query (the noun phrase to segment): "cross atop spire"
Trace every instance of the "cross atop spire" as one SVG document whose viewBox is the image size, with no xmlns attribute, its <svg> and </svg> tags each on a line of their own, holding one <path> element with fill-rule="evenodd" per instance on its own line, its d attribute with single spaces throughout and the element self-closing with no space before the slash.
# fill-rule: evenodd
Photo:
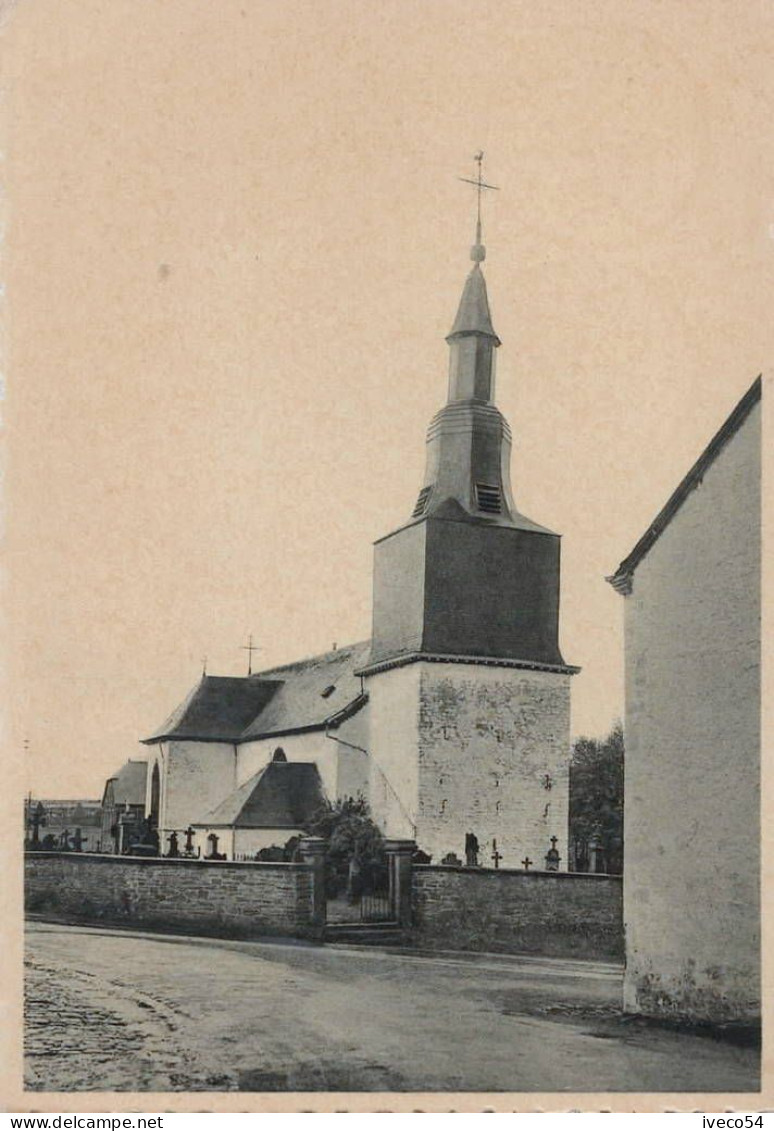
<svg viewBox="0 0 774 1131">
<path fill-rule="evenodd" d="M 499 186 L 495 186 L 484 181 L 482 173 L 483 151 L 479 150 L 473 157 L 478 166 L 476 179 L 458 177 L 462 181 L 475 186 L 477 190 L 477 210 L 476 241 L 470 252 L 471 259 L 476 263 L 482 262 L 486 255 L 486 250 L 482 242 L 481 207 L 481 199 L 483 190 L 499 190 Z"/>
</svg>

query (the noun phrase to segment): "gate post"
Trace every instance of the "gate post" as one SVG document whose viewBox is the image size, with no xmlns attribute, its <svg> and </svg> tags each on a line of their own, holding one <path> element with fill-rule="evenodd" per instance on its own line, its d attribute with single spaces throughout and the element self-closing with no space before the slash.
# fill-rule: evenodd
<svg viewBox="0 0 774 1131">
<path fill-rule="evenodd" d="M 383 845 L 388 857 L 391 906 L 398 923 L 402 927 L 410 927 L 412 918 L 411 903 L 412 868 L 412 857 L 416 849 L 416 841 L 405 839 L 386 839 Z"/>
<path fill-rule="evenodd" d="M 312 926 L 322 931 L 326 921 L 325 862 L 327 843 L 324 838 L 310 836 L 301 838 L 298 847 L 299 856 L 302 862 L 311 865 L 312 873 Z"/>
</svg>

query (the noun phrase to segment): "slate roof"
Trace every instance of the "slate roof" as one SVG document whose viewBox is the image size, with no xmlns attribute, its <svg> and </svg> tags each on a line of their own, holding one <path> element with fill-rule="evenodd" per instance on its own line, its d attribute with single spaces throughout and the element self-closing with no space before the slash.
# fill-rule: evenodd
<svg viewBox="0 0 774 1131">
<path fill-rule="evenodd" d="M 147 761 L 130 759 L 113 775 L 107 780 L 105 790 L 112 782 L 113 790 L 113 801 L 115 805 L 145 805 L 146 795 Z"/>
<path fill-rule="evenodd" d="M 143 741 L 148 744 L 171 738 L 237 742 L 245 728 L 259 713 L 277 690 L 277 683 L 264 681 L 256 677 L 235 677 L 203 676 L 196 687 L 153 735 Z"/>
<path fill-rule="evenodd" d="M 370 640 L 259 673 L 261 678 L 278 682 L 276 693 L 257 717 L 244 731 L 242 740 L 279 735 L 292 731 L 321 729 L 328 725 L 334 726 L 361 708 L 366 700 L 361 691 L 361 679 L 354 673 L 365 665 L 370 652 Z M 322 693 L 332 688 L 324 697 Z"/>
<path fill-rule="evenodd" d="M 632 576 L 636 568 L 652 547 L 692 491 L 701 484 L 704 475 L 722 450 L 739 429 L 761 398 L 762 379 L 760 375 L 744 395 L 675 490 L 631 552 L 620 564 L 615 573 L 605 578 L 617 591 L 625 595 L 631 591 Z"/>
<path fill-rule="evenodd" d="M 464 287 L 455 321 L 447 339 L 457 334 L 481 333 L 493 337 L 499 346 L 500 341 L 495 332 L 492 323 L 485 280 L 477 263 L 467 277 Z"/>
<path fill-rule="evenodd" d="M 192 823 L 197 827 L 274 828 L 303 828 L 326 801 L 319 773 L 314 763 L 286 762 L 271 762 L 263 768 L 199 821 Z"/>
<path fill-rule="evenodd" d="M 237 743 L 278 735 L 334 727 L 361 708 L 367 700 L 355 671 L 364 665 L 370 651 L 370 640 L 244 677 L 205 676 L 160 728 L 142 742 L 152 744 L 172 738 Z"/>
</svg>

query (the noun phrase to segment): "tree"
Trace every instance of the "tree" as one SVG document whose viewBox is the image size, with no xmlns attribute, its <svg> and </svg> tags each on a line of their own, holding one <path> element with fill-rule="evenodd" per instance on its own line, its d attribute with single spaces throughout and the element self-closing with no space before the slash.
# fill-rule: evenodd
<svg viewBox="0 0 774 1131">
<path fill-rule="evenodd" d="M 345 887 L 349 898 L 356 899 L 364 890 L 372 891 L 384 881 L 385 865 L 382 834 L 371 817 L 368 803 L 360 796 L 326 803 L 313 817 L 306 830 L 309 834 L 324 838 L 328 844 L 326 860 L 326 886 L 328 897 L 335 898 Z"/>
<path fill-rule="evenodd" d="M 619 874 L 623 871 L 624 819 L 624 738 L 622 724 L 618 721 L 605 739 L 578 738 L 574 744 L 570 772 L 569 828 L 571 850 L 575 859 L 575 871 L 590 871 L 593 863 L 590 847 L 595 841 L 599 844 L 602 858 L 598 863 L 598 870 Z"/>
</svg>

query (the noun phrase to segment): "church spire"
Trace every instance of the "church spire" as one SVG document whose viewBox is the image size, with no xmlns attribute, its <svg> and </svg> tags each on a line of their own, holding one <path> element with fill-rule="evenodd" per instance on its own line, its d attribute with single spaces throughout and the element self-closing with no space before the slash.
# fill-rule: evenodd
<svg viewBox="0 0 774 1131">
<path fill-rule="evenodd" d="M 494 351 L 500 344 L 492 323 L 485 280 L 480 266 L 487 255 L 482 241 L 481 200 L 483 190 L 497 190 L 497 186 L 484 182 L 482 174 L 483 151 L 479 151 L 475 157 L 478 167 L 476 179 L 459 178 L 477 189 L 476 241 L 469 252 L 474 265 L 466 280 L 455 320 L 447 340 L 450 346 L 449 401 L 473 398 L 477 400 L 490 401 L 494 399 Z"/>
<path fill-rule="evenodd" d="M 485 280 L 478 261 L 466 279 L 455 321 L 446 340 L 450 342 L 458 335 L 478 333 L 491 338 L 495 347 L 500 345 L 500 341 L 495 332 L 492 323 Z M 474 245 L 470 254 L 478 250 L 484 251 L 483 245 Z"/>
<path fill-rule="evenodd" d="M 481 165 L 484 153 L 479 152 L 475 157 L 478 167 L 476 178 L 459 178 L 477 189 L 476 241 L 470 251 L 473 266 L 466 279 L 453 326 L 447 338 L 450 354 L 447 402 L 431 421 L 427 435 L 427 457 L 425 479 L 412 515 L 413 520 L 431 517 L 463 519 L 538 531 L 544 529 L 516 511 L 510 480 L 511 434 L 509 426 L 495 404 L 495 353 L 501 343 L 494 329 L 482 267 L 486 252 L 482 242 L 481 199 L 483 191 L 498 188 L 483 181 Z"/>
</svg>

